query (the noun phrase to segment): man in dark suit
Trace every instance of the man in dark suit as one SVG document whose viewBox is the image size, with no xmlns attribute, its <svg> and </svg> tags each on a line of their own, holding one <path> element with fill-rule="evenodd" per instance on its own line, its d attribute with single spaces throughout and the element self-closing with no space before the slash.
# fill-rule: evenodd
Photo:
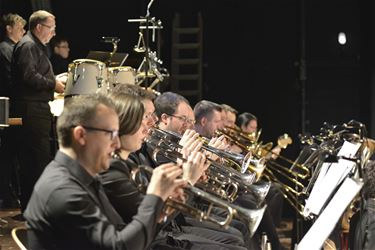
<svg viewBox="0 0 375 250">
<path fill-rule="evenodd" d="M 28 228 L 28 238 L 30 249 L 146 249 L 154 237 L 157 222 L 160 216 L 164 201 L 179 188 L 186 184 L 185 180 L 175 178 L 183 173 L 181 168 L 173 164 L 154 172 L 147 190 L 146 195 L 139 207 L 138 212 L 126 226 L 121 218 L 110 204 L 97 175 L 100 172 L 108 169 L 112 153 L 119 148 L 120 143 L 118 135 L 119 121 L 112 102 L 107 97 L 99 96 L 80 96 L 69 101 L 59 119 L 57 125 L 60 149 L 55 158 L 47 167 L 36 184 L 30 201 L 24 214 Z"/>
</svg>

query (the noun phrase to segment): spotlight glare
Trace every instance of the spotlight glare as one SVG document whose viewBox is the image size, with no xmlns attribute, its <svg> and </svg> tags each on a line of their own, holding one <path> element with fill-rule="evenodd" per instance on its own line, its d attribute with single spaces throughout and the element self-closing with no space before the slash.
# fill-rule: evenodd
<svg viewBox="0 0 375 250">
<path fill-rule="evenodd" d="M 338 43 L 341 45 L 345 45 L 347 41 L 346 34 L 344 32 L 340 32 L 338 35 Z"/>
</svg>

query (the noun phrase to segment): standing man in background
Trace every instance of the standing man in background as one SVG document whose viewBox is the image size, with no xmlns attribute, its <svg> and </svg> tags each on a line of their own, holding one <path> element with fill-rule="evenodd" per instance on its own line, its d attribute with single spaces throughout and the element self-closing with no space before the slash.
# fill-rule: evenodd
<svg viewBox="0 0 375 250">
<path fill-rule="evenodd" d="M 12 60 L 12 81 L 14 85 L 11 98 L 11 117 L 22 117 L 22 125 L 16 141 L 19 148 L 20 158 L 21 210 L 24 211 L 29 200 L 35 183 L 41 174 L 44 168 L 52 158 L 50 135 L 53 119 L 48 102 L 53 100 L 54 92 L 62 93 L 64 90 L 64 84 L 59 80 L 55 79 L 54 73 L 48 55 L 48 49 L 46 45 L 55 34 L 56 25 L 54 16 L 46 11 L 40 10 L 33 13 L 29 19 L 29 30 L 27 33 L 15 47 Z"/>
<path fill-rule="evenodd" d="M 52 38 L 50 44 L 52 51 L 51 62 L 55 76 L 62 73 L 67 72 L 69 63 L 70 62 L 69 58 L 69 54 L 70 50 L 68 41 L 64 38 L 55 36 L 57 37 Z"/>
<path fill-rule="evenodd" d="M 15 44 L 19 42 L 25 33 L 24 27 L 27 21 L 17 14 L 10 13 L 3 16 L 1 22 L 1 33 L 2 41 L 0 44 L 0 97 L 9 97 L 11 89 L 11 63 L 12 55 Z M 16 193 L 11 189 L 12 184 L 11 180 L 12 173 L 16 163 L 16 152 L 14 147 L 10 147 L 12 138 L 15 128 L 7 128 L 0 131 L 0 172 L 1 170 L 0 189 L 0 207 L 7 208 L 18 207 L 16 201 L 16 197 L 12 197 L 12 193 Z"/>
</svg>

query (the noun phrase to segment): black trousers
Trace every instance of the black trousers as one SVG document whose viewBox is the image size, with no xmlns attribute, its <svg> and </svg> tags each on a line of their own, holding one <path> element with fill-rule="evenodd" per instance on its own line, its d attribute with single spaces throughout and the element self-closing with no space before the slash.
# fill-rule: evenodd
<svg viewBox="0 0 375 250">
<path fill-rule="evenodd" d="M 34 185 L 42 173 L 47 164 L 52 160 L 51 151 L 51 142 L 50 137 L 52 125 L 52 115 L 48 103 L 44 102 L 30 102 L 21 101 L 13 103 L 12 107 L 12 117 L 22 117 L 22 125 L 17 136 L 16 142 L 19 149 L 20 179 L 21 196 L 20 199 L 22 212 L 25 210 L 32 193 Z"/>
</svg>

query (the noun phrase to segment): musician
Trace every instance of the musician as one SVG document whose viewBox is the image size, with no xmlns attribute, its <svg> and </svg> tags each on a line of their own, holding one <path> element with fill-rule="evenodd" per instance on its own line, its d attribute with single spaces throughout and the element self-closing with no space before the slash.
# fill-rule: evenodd
<svg viewBox="0 0 375 250">
<path fill-rule="evenodd" d="M 207 138 L 211 138 L 215 136 L 215 131 L 223 127 L 221 115 L 222 109 L 220 105 L 210 101 L 204 100 L 198 102 L 194 107 L 194 113 L 196 122 L 194 128 L 194 130 L 202 136 Z"/>
<path fill-rule="evenodd" d="M 256 116 L 250 113 L 246 112 L 242 113 L 238 116 L 237 121 L 236 123 L 239 128 L 241 128 L 242 131 L 246 133 L 252 133 L 257 131 L 258 124 L 258 120 Z"/>
<path fill-rule="evenodd" d="M 283 200 L 284 202 L 279 186 L 274 183 L 272 183 L 270 190 L 266 198 L 268 202 L 275 225 L 276 226 L 280 226 L 282 214 Z M 246 133 L 252 133 L 257 132 L 258 128 L 258 118 L 254 115 L 248 112 L 244 112 L 238 116 L 237 125 Z M 282 152 L 280 147 L 276 146 L 270 151 L 273 153 L 268 155 L 269 158 L 276 159 L 278 155 Z"/>
<path fill-rule="evenodd" d="M 181 135 L 188 129 L 193 129 L 195 122 L 194 113 L 187 99 L 182 96 L 172 92 L 165 92 L 156 98 L 154 103 L 155 107 L 155 112 L 159 120 L 158 125 L 160 129 L 175 132 Z"/>
<path fill-rule="evenodd" d="M 26 21 L 20 15 L 11 13 L 3 16 L 1 22 L 1 35 L 3 40 L 0 44 L 0 97 L 9 97 L 11 89 L 11 60 L 14 47 L 16 43 L 20 41 L 25 32 L 24 28 Z M 1 162 L 0 193 L 0 200 L 2 200 L 1 207 L 5 208 L 18 207 L 15 197 L 12 197 L 10 187 L 12 185 L 11 180 L 12 170 L 16 170 L 15 161 L 16 163 L 16 148 L 11 147 L 12 135 L 15 129 L 13 128 L 8 128 L 0 131 L 0 158 Z"/>
<path fill-rule="evenodd" d="M 200 227 L 192 227 L 187 225 L 183 218 L 178 220 L 173 220 L 167 225 L 166 229 L 160 232 L 162 239 L 157 239 L 159 245 L 164 244 L 165 249 L 171 248 L 174 245 L 179 246 L 183 249 L 189 248 L 193 245 L 195 249 L 199 248 L 198 245 L 205 242 L 205 247 L 202 249 L 207 249 L 207 241 L 211 244 L 214 242 L 217 248 L 221 244 L 230 244 L 234 246 L 229 248 L 238 248 L 238 245 L 243 245 L 243 239 L 241 238 L 241 233 L 233 229 L 232 231 L 228 230 L 230 232 L 236 231 L 236 235 L 233 235 L 223 232 L 216 226 L 216 230 L 210 230 Z M 120 92 L 140 97 L 143 104 L 152 104 L 150 105 L 144 105 L 146 114 L 143 116 L 142 125 L 145 130 L 149 130 L 150 126 L 154 124 L 158 119 L 157 117 L 153 117 L 154 106 L 151 97 L 150 92 L 139 87 L 139 86 L 127 84 L 118 85 L 113 92 L 118 93 Z M 131 153 L 126 161 L 127 164 L 131 165 L 147 165 L 156 168 L 159 164 L 153 160 L 151 156 L 148 152 L 149 149 L 144 142 L 141 149 L 135 153 Z M 108 186 L 106 182 L 104 186 Z M 169 237 L 165 237 L 166 233 Z"/>
<path fill-rule="evenodd" d="M 53 69 L 54 74 L 57 75 L 62 73 L 67 72 L 69 63 L 70 63 L 69 54 L 70 51 L 69 44 L 68 40 L 65 38 L 56 36 L 51 39 L 50 44 L 52 51 L 51 62 Z"/>
<path fill-rule="evenodd" d="M 154 237 L 157 220 L 160 215 L 164 201 L 187 182 L 176 177 L 182 174 L 180 167 L 172 164 L 154 171 L 145 196 L 139 207 L 138 212 L 126 226 L 119 215 L 110 204 L 97 175 L 100 172 L 108 169 L 111 155 L 120 145 L 119 136 L 119 119 L 111 100 L 106 97 L 98 95 L 90 95 L 73 98 L 67 103 L 63 112 L 58 120 L 57 129 L 60 149 L 52 162 L 48 165 L 37 183 L 24 215 L 27 220 L 29 249 L 146 249 Z"/>
<path fill-rule="evenodd" d="M 266 202 L 268 206 L 264 214 L 261 222 L 259 226 L 258 232 L 265 232 L 271 242 L 272 249 L 282 249 L 276 230 L 276 224 L 281 216 L 281 212 L 280 205 L 282 206 L 283 200 L 281 194 L 278 189 L 275 185 L 271 185 L 271 188 L 269 192 L 266 197 Z M 198 133 L 203 133 L 206 137 L 214 136 L 214 131 L 220 127 L 219 123 L 217 122 L 221 116 L 221 112 L 222 108 L 217 104 L 212 102 L 206 101 L 198 102 L 194 108 L 196 123 L 195 128 Z M 244 193 L 240 193 L 238 197 L 235 202 L 241 206 L 246 208 L 253 209 L 256 207 L 257 203 L 255 198 L 252 194 Z M 221 146 L 222 149 L 226 147 Z"/>
<path fill-rule="evenodd" d="M 52 116 L 48 102 L 53 99 L 54 92 L 63 93 L 64 89 L 64 84 L 60 81 L 55 79 L 48 54 L 48 50 L 46 45 L 55 34 L 56 25 L 54 16 L 50 13 L 46 11 L 41 10 L 33 13 L 29 19 L 29 30 L 25 36 L 15 46 L 12 61 L 12 81 L 14 85 L 11 98 L 11 117 L 22 117 L 22 125 L 16 139 L 16 144 L 19 148 L 20 158 L 21 209 L 24 210 L 30 197 L 34 184 L 51 158 L 50 134 L 52 125 Z"/>
<path fill-rule="evenodd" d="M 10 13 L 3 16 L 1 22 L 1 29 L 3 41 L 0 44 L 0 96 L 5 96 L 9 97 L 11 88 L 11 63 L 12 55 L 15 44 L 19 42 L 23 36 L 25 32 L 24 26 L 26 25 L 26 21 L 22 17 L 17 14 Z"/>
<path fill-rule="evenodd" d="M 235 127 L 236 117 L 236 116 L 238 113 L 238 111 L 232 107 L 226 104 L 221 104 L 222 112 L 222 116 L 223 122 L 224 127 Z"/>
</svg>

